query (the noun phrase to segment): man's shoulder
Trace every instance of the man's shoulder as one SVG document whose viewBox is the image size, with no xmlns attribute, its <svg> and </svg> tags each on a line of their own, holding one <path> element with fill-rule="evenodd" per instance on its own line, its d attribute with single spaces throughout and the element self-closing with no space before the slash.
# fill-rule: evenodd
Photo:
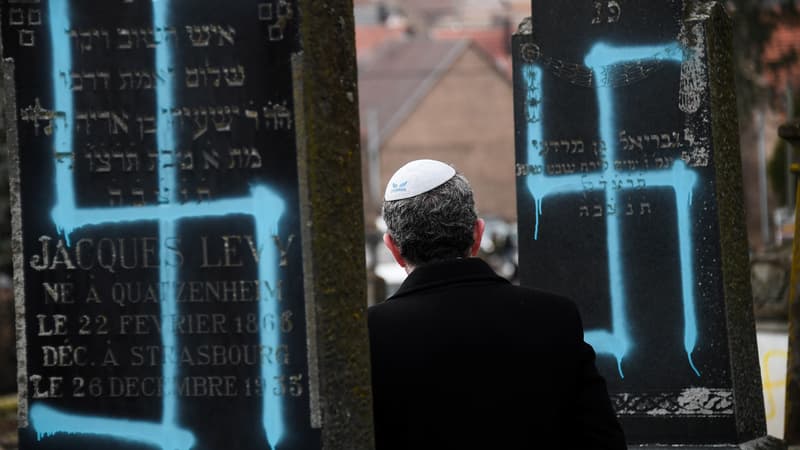
<svg viewBox="0 0 800 450">
<path fill-rule="evenodd" d="M 530 301 L 545 304 L 565 305 L 574 303 L 569 298 L 560 294 L 536 288 L 514 285 L 505 285 L 507 291 L 514 294 L 513 295 L 522 297 Z"/>
<path fill-rule="evenodd" d="M 495 308 L 529 310 L 541 315 L 560 317 L 577 315 L 577 307 L 571 299 L 553 292 L 504 283 L 470 290 L 470 297 L 474 300 L 492 304 Z M 391 298 L 368 308 L 368 317 L 370 321 L 375 320 L 381 317 L 391 316 L 401 312 L 416 308 L 415 301 L 415 295 L 408 295 L 401 298 Z"/>
<path fill-rule="evenodd" d="M 509 301 L 518 304 L 522 308 L 534 311 L 538 315 L 543 315 L 561 320 L 568 319 L 579 318 L 578 310 L 576 304 L 568 297 L 548 291 L 539 289 L 514 285 L 508 285 L 503 294 L 497 298 L 505 298 Z"/>
</svg>

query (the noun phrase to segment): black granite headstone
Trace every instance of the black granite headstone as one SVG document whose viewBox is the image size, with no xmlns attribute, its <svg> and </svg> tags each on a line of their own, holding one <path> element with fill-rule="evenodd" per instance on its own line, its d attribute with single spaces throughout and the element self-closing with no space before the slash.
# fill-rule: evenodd
<svg viewBox="0 0 800 450">
<path fill-rule="evenodd" d="M 800 254 L 800 228 L 795 227 L 793 246 L 792 266 L 791 270 L 787 311 L 789 328 L 788 333 L 788 354 L 785 396 L 786 402 L 784 437 L 788 445 L 800 445 L 800 296 Z M 780 126 L 778 133 L 780 137 L 788 141 L 796 153 L 800 143 L 800 120 L 794 119 Z M 796 177 L 800 174 L 800 168 L 794 163 L 791 168 Z M 800 212 L 800 203 L 795 208 L 795 223 L 799 223 L 797 219 Z M 800 192 L 800 184 L 797 191 Z"/>
<path fill-rule="evenodd" d="M 18 145 L 12 190 L 15 197 L 15 274 L 18 291 L 19 340 L 20 442 L 21 449 L 314 449 L 337 440 L 342 428 L 351 432 L 345 448 L 369 448 L 369 374 L 332 363 L 328 353 L 338 338 L 351 343 L 348 364 L 367 367 L 365 320 L 331 321 L 325 295 L 337 298 L 336 315 L 364 318 L 363 264 L 357 251 L 344 274 L 339 267 L 314 265 L 318 252 L 345 253 L 363 245 L 357 228 L 361 215 L 356 109 L 329 104 L 353 104 L 355 85 L 340 85 L 355 78 L 349 1 L 330 2 L 326 27 L 337 30 L 329 43 L 309 36 L 312 17 L 321 17 L 308 1 L 261 0 L 226 2 L 206 0 L 3 0 L 2 35 L 9 117 L 17 116 L 8 141 Z M 325 183 L 338 183 L 340 203 L 359 206 L 341 210 L 353 232 L 328 245 L 315 244 L 331 222 L 319 222 L 314 202 L 328 162 L 313 155 L 326 134 L 350 142 L 329 150 L 340 167 Z M 330 270 L 351 283 L 348 290 L 316 292 Z M 310 100 L 319 81 L 342 86 Z M 327 53 L 342 61 L 315 73 Z M 329 118 L 313 109 L 312 104 L 328 105 Z M 344 381 L 333 387 L 324 377 Z M 326 410 L 326 401 L 342 411 Z"/>
<path fill-rule="evenodd" d="M 573 297 L 583 314 L 586 339 L 593 347 L 630 445 L 732 446 L 764 436 L 764 422 L 747 267 L 747 248 L 744 234 L 734 88 L 732 84 L 727 16 L 721 6 L 714 3 L 534 0 L 532 18 L 514 38 L 517 174 L 521 283 Z"/>
</svg>

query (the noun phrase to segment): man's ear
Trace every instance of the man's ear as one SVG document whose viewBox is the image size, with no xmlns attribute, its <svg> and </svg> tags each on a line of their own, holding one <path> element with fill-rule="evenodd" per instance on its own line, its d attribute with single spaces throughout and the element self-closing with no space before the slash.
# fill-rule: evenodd
<svg viewBox="0 0 800 450">
<path fill-rule="evenodd" d="M 391 253 L 396 262 L 402 267 L 405 268 L 407 267 L 407 263 L 401 254 L 400 248 L 393 239 L 388 233 L 384 233 L 383 238 L 384 243 L 387 248 Z"/>
<path fill-rule="evenodd" d="M 485 229 L 485 221 L 479 217 L 476 221 L 473 233 L 474 242 L 470 250 L 470 256 L 477 256 L 480 249 L 481 240 Z"/>
</svg>

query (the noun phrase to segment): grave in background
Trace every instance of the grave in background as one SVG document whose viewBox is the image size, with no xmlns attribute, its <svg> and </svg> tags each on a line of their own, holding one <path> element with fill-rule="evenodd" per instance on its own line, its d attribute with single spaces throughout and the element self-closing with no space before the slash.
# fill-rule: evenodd
<svg viewBox="0 0 800 450">
<path fill-rule="evenodd" d="M 373 448 L 365 307 L 363 239 L 361 196 L 352 5 L 350 1 L 264 0 L 219 3 L 211 0 L 109 0 L 86 2 L 63 0 L 9 0 L 2 3 L 2 39 L 11 153 L 18 339 L 20 449 L 254 449 Z"/>
<path fill-rule="evenodd" d="M 597 350 L 597 362 L 631 445 L 644 447 L 737 448 L 744 443 L 780 445 L 766 438 L 748 267 L 748 250 L 743 218 L 741 176 L 729 19 L 720 3 L 670 1 L 648 2 L 534 0 L 532 18 L 514 38 L 514 68 L 520 260 L 521 283 L 567 295 L 577 302 L 584 320 L 585 338 Z"/>
</svg>

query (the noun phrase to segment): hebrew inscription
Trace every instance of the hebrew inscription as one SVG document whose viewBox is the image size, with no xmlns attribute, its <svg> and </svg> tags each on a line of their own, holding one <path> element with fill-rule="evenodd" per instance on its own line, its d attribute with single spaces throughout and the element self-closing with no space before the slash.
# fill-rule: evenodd
<svg viewBox="0 0 800 450">
<path fill-rule="evenodd" d="M 530 33 L 515 36 L 515 113 L 521 284 L 557 292 L 576 300 L 584 320 L 585 338 L 598 355 L 597 365 L 607 382 L 630 445 L 706 445 L 735 442 L 734 396 L 720 246 L 721 221 L 718 189 L 725 189 L 726 180 L 717 179 L 709 77 L 725 71 L 709 67 L 708 23 L 689 14 L 690 2 L 661 2 L 642 4 L 622 0 L 585 2 L 535 0 Z"/>
<path fill-rule="evenodd" d="M 217 2 L 144 1 L 120 0 L 89 4 L 67 0 L 3 2 L 3 57 L 14 58 L 19 142 L 24 253 L 21 268 L 25 275 L 25 353 L 20 388 L 23 405 L 21 448 L 97 449 L 124 448 L 196 449 L 319 448 L 320 431 L 312 428 L 300 236 L 291 57 L 296 50 L 296 5 L 290 1 L 239 2 L 220 9 Z"/>
</svg>

